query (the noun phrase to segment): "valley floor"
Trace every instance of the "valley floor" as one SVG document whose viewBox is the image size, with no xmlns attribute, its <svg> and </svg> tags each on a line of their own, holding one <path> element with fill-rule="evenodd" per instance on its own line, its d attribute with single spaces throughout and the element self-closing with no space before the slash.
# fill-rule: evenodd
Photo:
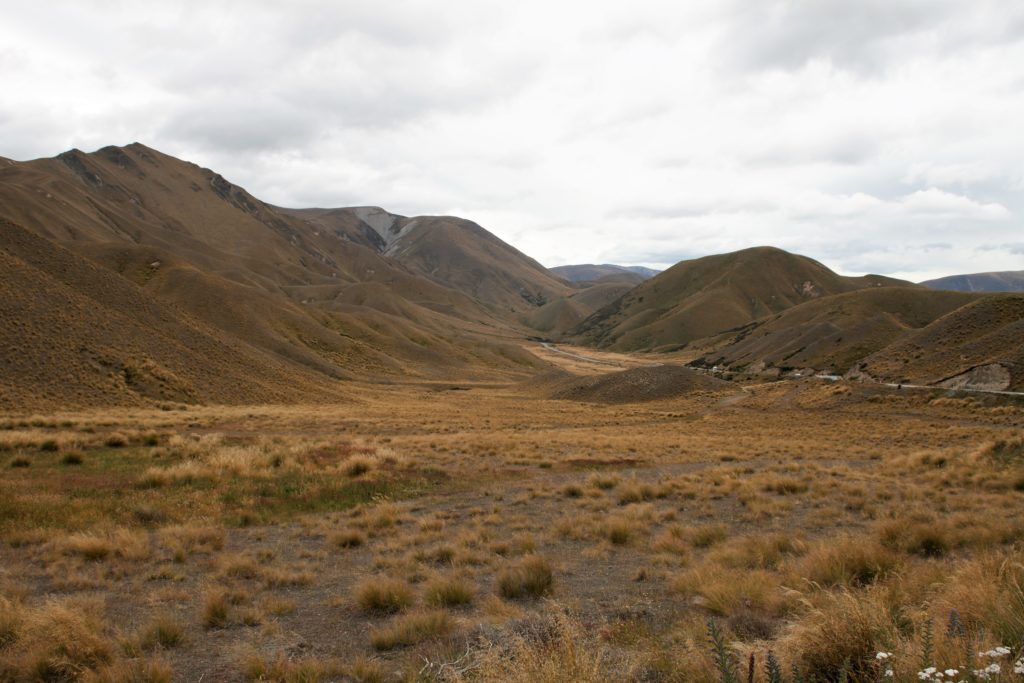
<svg viewBox="0 0 1024 683">
<path fill-rule="evenodd" d="M 978 658 L 977 651 L 1024 645 L 1024 403 L 1008 397 L 962 397 L 806 379 L 642 404 L 601 405 L 544 399 L 531 385 L 356 385 L 351 402 L 333 406 L 183 408 L 163 411 L 119 410 L 0 419 L 0 680 L 338 680 L 691 681 L 720 680 L 708 631 L 711 622 L 744 681 L 752 656 L 757 680 L 765 680 L 769 650 L 785 671 L 832 681 L 845 669 L 854 680 L 875 680 L 892 661 L 896 680 L 916 680 L 924 658 L 941 668 L 1000 664 L 1007 673 L 1020 652 Z"/>
</svg>

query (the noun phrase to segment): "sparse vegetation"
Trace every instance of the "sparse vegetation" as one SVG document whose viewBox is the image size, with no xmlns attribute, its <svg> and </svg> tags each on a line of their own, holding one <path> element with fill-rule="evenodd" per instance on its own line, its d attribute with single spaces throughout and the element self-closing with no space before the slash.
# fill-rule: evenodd
<svg viewBox="0 0 1024 683">
<path fill-rule="evenodd" d="M 0 478 L 0 553 L 0 681 L 40 670 L 58 678 L 69 662 L 95 680 L 163 680 L 187 675 L 191 655 L 213 632 L 239 654 L 239 674 L 258 680 L 383 680 L 394 671 L 413 678 L 427 663 L 453 681 L 658 679 L 721 681 L 723 661 L 744 681 L 754 655 L 754 683 L 804 681 L 878 676 L 877 652 L 891 653 L 895 682 L 916 681 L 926 648 L 937 667 L 964 667 L 967 639 L 976 653 L 1024 645 L 1023 530 L 1014 482 L 1024 476 L 1015 445 L 1024 411 L 1011 404 L 976 410 L 967 424 L 962 403 L 920 401 L 896 422 L 862 423 L 891 409 L 855 393 L 835 396 L 810 383 L 795 393 L 795 408 L 777 407 L 786 386 L 751 389 L 744 411 L 716 412 L 716 396 L 633 408 L 532 404 L 536 426 L 519 427 L 520 397 L 453 392 L 425 418 L 413 390 L 395 389 L 386 408 L 367 401 L 356 430 L 351 409 L 201 409 L 47 418 L 43 427 L 19 427 L 7 457 L 32 461 Z M 44 623 L 87 635 L 73 655 L 54 654 Z M 695 432 L 641 427 L 688 412 L 705 416 Z M 296 436 L 246 436 L 237 425 L 273 423 L 281 433 L 294 423 Z M 332 624 L 356 635 L 339 648 L 307 624 Z M 124 602 L 134 621 L 126 623 L 85 596 Z M 727 657 L 719 658 L 706 630 L 713 617 Z M 306 645 L 285 658 L 276 654 L 301 637 Z M 861 402 L 849 414 L 833 407 L 836 400 Z M 111 432 L 127 437 L 121 448 L 105 445 Z M 351 476 L 347 466 L 364 458 L 370 467 Z M 926 616 L 935 625 L 929 648 L 924 647 Z M 38 447 L 48 437 L 61 444 L 56 452 Z M 563 426 L 585 427 L 585 443 Z M 232 435 L 212 429 L 221 421 L 232 424 Z M 43 586 L 70 597 L 52 602 Z M 636 610 L 640 600 L 660 607 Z"/>
</svg>

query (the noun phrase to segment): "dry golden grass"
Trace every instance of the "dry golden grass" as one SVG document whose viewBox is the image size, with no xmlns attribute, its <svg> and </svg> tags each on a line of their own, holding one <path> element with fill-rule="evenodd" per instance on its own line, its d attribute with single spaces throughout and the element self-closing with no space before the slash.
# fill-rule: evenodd
<svg viewBox="0 0 1024 683">
<path fill-rule="evenodd" d="M 414 598 L 412 590 L 405 581 L 383 577 L 374 577 L 365 580 L 356 588 L 355 595 L 356 604 L 362 611 L 372 614 L 390 614 L 402 611 L 412 605 Z"/>
<path fill-rule="evenodd" d="M 449 680 L 717 680 L 705 621 L 716 617 L 736 663 L 755 655 L 759 683 L 769 648 L 783 663 L 834 681 L 848 657 L 852 673 L 867 671 L 875 649 L 894 653 L 895 681 L 914 681 L 930 620 L 935 664 L 962 667 L 965 637 L 978 649 L 1024 645 L 1024 522 L 1023 408 L 1012 403 L 879 394 L 857 387 L 836 393 L 809 382 L 752 387 L 741 402 L 722 406 L 713 395 L 639 405 L 587 405 L 539 400 L 509 388 L 449 392 L 430 387 L 368 387 L 346 407 L 225 407 L 162 411 L 127 410 L 9 419 L 0 491 L 0 680 L 71 668 L 96 680 L 191 680 L 214 670 L 258 680 L 384 680 L 393 675 L 414 681 L 427 660 Z M 966 636 L 946 634 L 952 613 Z M 25 458 L 29 467 L 6 467 L 11 458 Z M 119 433 L 125 445 L 107 445 Z"/>
<path fill-rule="evenodd" d="M 416 611 L 394 617 L 391 621 L 379 627 L 373 629 L 370 635 L 370 642 L 375 649 L 383 651 L 413 645 L 448 634 L 454 628 L 450 615 L 443 610 Z"/>
<path fill-rule="evenodd" d="M 554 577 L 551 563 L 546 558 L 536 555 L 531 555 L 524 558 L 513 565 L 502 570 L 497 576 L 496 581 L 499 593 L 505 598 L 514 599 L 520 599 L 539 598 L 551 592 L 554 586 Z"/>
</svg>

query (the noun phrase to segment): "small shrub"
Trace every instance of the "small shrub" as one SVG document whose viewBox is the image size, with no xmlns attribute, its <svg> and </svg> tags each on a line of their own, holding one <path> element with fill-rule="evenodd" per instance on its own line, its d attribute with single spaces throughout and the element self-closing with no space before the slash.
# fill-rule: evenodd
<svg viewBox="0 0 1024 683">
<path fill-rule="evenodd" d="M 17 456 L 10 461 L 9 466 L 12 468 L 26 468 L 30 466 L 30 461 L 28 458 L 21 456 Z"/>
<path fill-rule="evenodd" d="M 128 445 L 128 438 L 122 434 L 118 433 L 113 433 L 108 435 L 104 442 L 107 447 L 112 448 L 121 448 Z"/>
<path fill-rule="evenodd" d="M 362 582 L 356 589 L 356 603 L 363 612 L 391 614 L 404 610 L 413 603 L 412 591 L 406 582 L 385 577 L 375 577 Z"/>
<path fill-rule="evenodd" d="M 55 452 L 60 450 L 60 445 L 58 441 L 54 439 L 47 439 L 42 441 L 39 445 L 39 450 L 46 452 Z"/>
<path fill-rule="evenodd" d="M 504 597 L 510 599 L 517 599 L 538 598 L 552 591 L 553 587 L 553 573 L 550 563 L 546 558 L 536 555 L 530 555 L 522 559 L 516 566 L 504 570 L 498 575 L 497 584 L 499 593 Z"/>
</svg>

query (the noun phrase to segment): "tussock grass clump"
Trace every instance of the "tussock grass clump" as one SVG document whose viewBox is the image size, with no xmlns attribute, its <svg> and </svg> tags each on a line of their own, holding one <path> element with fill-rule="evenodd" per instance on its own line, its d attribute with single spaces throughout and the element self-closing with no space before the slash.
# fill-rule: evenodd
<svg viewBox="0 0 1024 683">
<path fill-rule="evenodd" d="M 214 589 L 207 592 L 203 599 L 201 621 L 204 627 L 208 629 L 222 628 L 228 625 L 230 608 L 229 603 L 229 597 L 226 591 L 222 589 Z"/>
<path fill-rule="evenodd" d="M 857 587 L 867 586 L 889 575 L 898 569 L 900 565 L 897 557 L 889 550 L 871 539 L 845 537 L 818 545 L 796 564 L 794 570 L 801 577 L 820 585 L 830 587 L 840 586 Z"/>
<path fill-rule="evenodd" d="M 143 561 L 150 557 L 152 551 L 148 537 L 145 533 L 122 529 L 117 529 L 111 533 L 105 534 L 83 532 L 72 534 L 57 542 L 57 547 L 60 553 L 67 556 L 77 556 L 89 561 L 101 561 L 113 557 L 133 561 Z"/>
<path fill-rule="evenodd" d="M 411 589 L 405 581 L 384 577 L 373 577 L 365 580 L 357 586 L 355 593 L 356 603 L 364 613 L 373 614 L 390 614 L 402 611 L 413 604 L 413 594 Z"/>
<path fill-rule="evenodd" d="M 687 540 L 687 531 L 685 527 L 678 525 L 673 525 L 664 529 L 654 537 L 651 548 L 656 552 L 674 555 L 685 561 L 689 556 L 690 552 L 689 544 Z"/>
<path fill-rule="evenodd" d="M 0 653 L 19 655 L 12 658 L 0 657 L 0 680 L 27 680 L 64 681 L 77 680 L 114 661 L 116 651 L 111 641 L 104 637 L 104 606 L 102 600 L 88 599 L 53 600 L 37 607 L 22 606 L 0 599 L 0 635 L 8 642 Z"/>
<path fill-rule="evenodd" d="M 870 588 L 865 591 L 852 592 L 846 591 L 826 595 L 823 604 L 795 624 L 785 643 L 794 661 L 798 663 L 806 680 L 839 680 L 844 669 L 854 680 L 872 680 L 876 672 L 876 654 L 887 649 L 885 645 L 898 641 L 899 635 L 898 625 L 886 602 L 884 591 L 878 588 Z"/>
<path fill-rule="evenodd" d="M 221 571 L 224 576 L 236 579 L 257 579 L 261 574 L 261 568 L 254 558 L 244 555 L 229 555 L 224 557 L 220 558 L 220 565 Z"/>
<path fill-rule="evenodd" d="M 477 666 L 471 671 L 453 676 L 454 683 L 585 683 L 606 683 L 610 681 L 642 680 L 633 661 L 626 659 L 613 659 L 604 645 L 566 617 L 559 615 L 550 623 L 534 628 L 526 628 L 521 632 L 503 633 L 499 641 L 484 649 Z M 543 633 L 543 640 L 539 641 L 535 633 Z"/>
<path fill-rule="evenodd" d="M 259 681 L 271 681 L 283 683 L 316 683 L 323 680 L 337 680 L 345 676 L 347 670 L 340 662 L 334 661 L 326 662 L 311 658 L 294 660 L 282 655 L 273 660 L 264 659 L 256 655 L 251 655 L 243 664 L 243 674 L 246 680 L 254 682 Z M 362 680 L 356 677 L 357 682 Z"/>
<path fill-rule="evenodd" d="M 353 478 L 358 477 L 371 471 L 374 466 L 374 461 L 367 457 L 363 456 L 354 456 L 342 463 L 342 470 L 348 476 Z"/>
<path fill-rule="evenodd" d="M 584 493 L 583 488 L 576 484 L 568 484 L 562 488 L 562 495 L 568 498 L 581 498 Z"/>
<path fill-rule="evenodd" d="M 260 574 L 266 586 L 270 588 L 280 588 L 299 587 L 311 585 L 314 581 L 314 577 L 312 573 L 303 569 L 296 570 L 275 568 L 263 568 Z"/>
<path fill-rule="evenodd" d="M 513 566 L 502 570 L 497 577 L 497 584 L 498 592 L 507 599 L 535 599 L 549 593 L 553 590 L 553 572 L 551 564 L 546 558 L 538 555 L 529 555 Z"/>
<path fill-rule="evenodd" d="M 623 483 L 617 487 L 617 497 L 619 505 L 626 505 L 654 500 L 657 496 L 657 491 L 652 485 L 634 480 Z"/>
<path fill-rule="evenodd" d="M 370 636 L 370 641 L 374 648 L 380 651 L 391 650 L 400 647 L 415 645 L 424 641 L 445 635 L 453 629 L 453 622 L 449 614 L 443 610 L 430 610 L 414 612 L 396 617 L 389 623 L 381 627 L 372 629 Z"/>
<path fill-rule="evenodd" d="M 157 648 L 170 649 L 182 645 L 185 641 L 185 632 L 181 624 L 168 616 L 161 616 L 156 619 L 139 633 L 138 640 L 140 648 L 147 651 Z"/>
<path fill-rule="evenodd" d="M 879 536 L 881 544 L 888 548 L 923 557 L 941 557 L 947 554 L 954 545 L 954 538 L 948 525 L 940 521 L 898 520 L 893 520 L 881 525 L 879 529 Z"/>
<path fill-rule="evenodd" d="M 129 442 L 128 437 L 120 433 L 112 433 L 105 438 L 104 445 L 110 448 L 121 448 L 127 446 Z"/>
<path fill-rule="evenodd" d="M 359 547 L 365 544 L 367 539 L 366 534 L 359 530 L 355 529 L 348 529 L 331 534 L 329 541 L 330 545 L 340 548 L 354 548 Z"/>
<path fill-rule="evenodd" d="M 224 530 L 213 527 L 190 525 L 178 525 L 164 528 L 159 533 L 160 542 L 172 553 L 173 559 L 177 562 L 184 562 L 187 557 L 193 554 L 212 554 L 220 551 L 224 547 L 225 535 Z"/>
<path fill-rule="evenodd" d="M 720 524 L 712 524 L 694 528 L 690 534 L 690 540 L 692 545 L 697 548 L 708 548 L 726 539 L 729 533 L 728 527 Z"/>
<path fill-rule="evenodd" d="M 637 525 L 631 520 L 623 518 L 611 518 L 604 523 L 603 528 L 603 532 L 606 539 L 614 545 L 628 545 L 636 535 L 637 531 Z"/>
<path fill-rule="evenodd" d="M 476 594 L 476 587 L 470 580 L 459 577 L 449 577 L 435 580 L 428 583 L 424 591 L 424 598 L 427 604 L 436 607 L 456 607 L 471 604 Z"/>
<path fill-rule="evenodd" d="M 76 466 L 84 464 L 84 457 L 82 453 L 76 451 L 72 451 L 64 454 L 61 458 L 61 464 L 67 466 Z"/>
<path fill-rule="evenodd" d="M 65 538 L 61 546 L 62 552 L 66 555 L 77 555 L 87 560 L 94 561 L 104 560 L 113 553 L 113 543 L 109 538 L 89 533 L 78 533 Z"/>
<path fill-rule="evenodd" d="M 27 457 L 21 456 L 16 456 L 9 461 L 9 467 L 17 469 L 18 468 L 27 468 L 31 466 L 31 461 Z"/>
<path fill-rule="evenodd" d="M 712 564 L 705 564 L 686 571 L 676 576 L 671 585 L 674 590 L 691 598 L 691 603 L 719 616 L 728 616 L 740 611 L 751 610 L 767 616 L 780 617 L 790 613 L 797 605 L 796 597 L 780 590 L 778 576 L 768 571 L 731 568 Z"/>
<path fill-rule="evenodd" d="M 621 479 L 618 476 L 613 474 L 609 474 L 595 473 L 589 477 L 588 482 L 590 485 L 600 490 L 610 490 L 616 487 Z"/>
<path fill-rule="evenodd" d="M 762 489 L 767 492 L 773 493 L 784 496 L 789 495 L 796 495 L 808 492 L 809 486 L 806 481 L 789 476 L 784 476 L 776 474 L 767 474 L 762 479 Z"/>
<path fill-rule="evenodd" d="M 169 663 L 161 659 L 148 660 L 135 659 L 131 660 L 123 660 L 101 667 L 95 674 L 87 679 L 92 683 L 170 683 L 173 679 L 173 670 Z"/>
</svg>

